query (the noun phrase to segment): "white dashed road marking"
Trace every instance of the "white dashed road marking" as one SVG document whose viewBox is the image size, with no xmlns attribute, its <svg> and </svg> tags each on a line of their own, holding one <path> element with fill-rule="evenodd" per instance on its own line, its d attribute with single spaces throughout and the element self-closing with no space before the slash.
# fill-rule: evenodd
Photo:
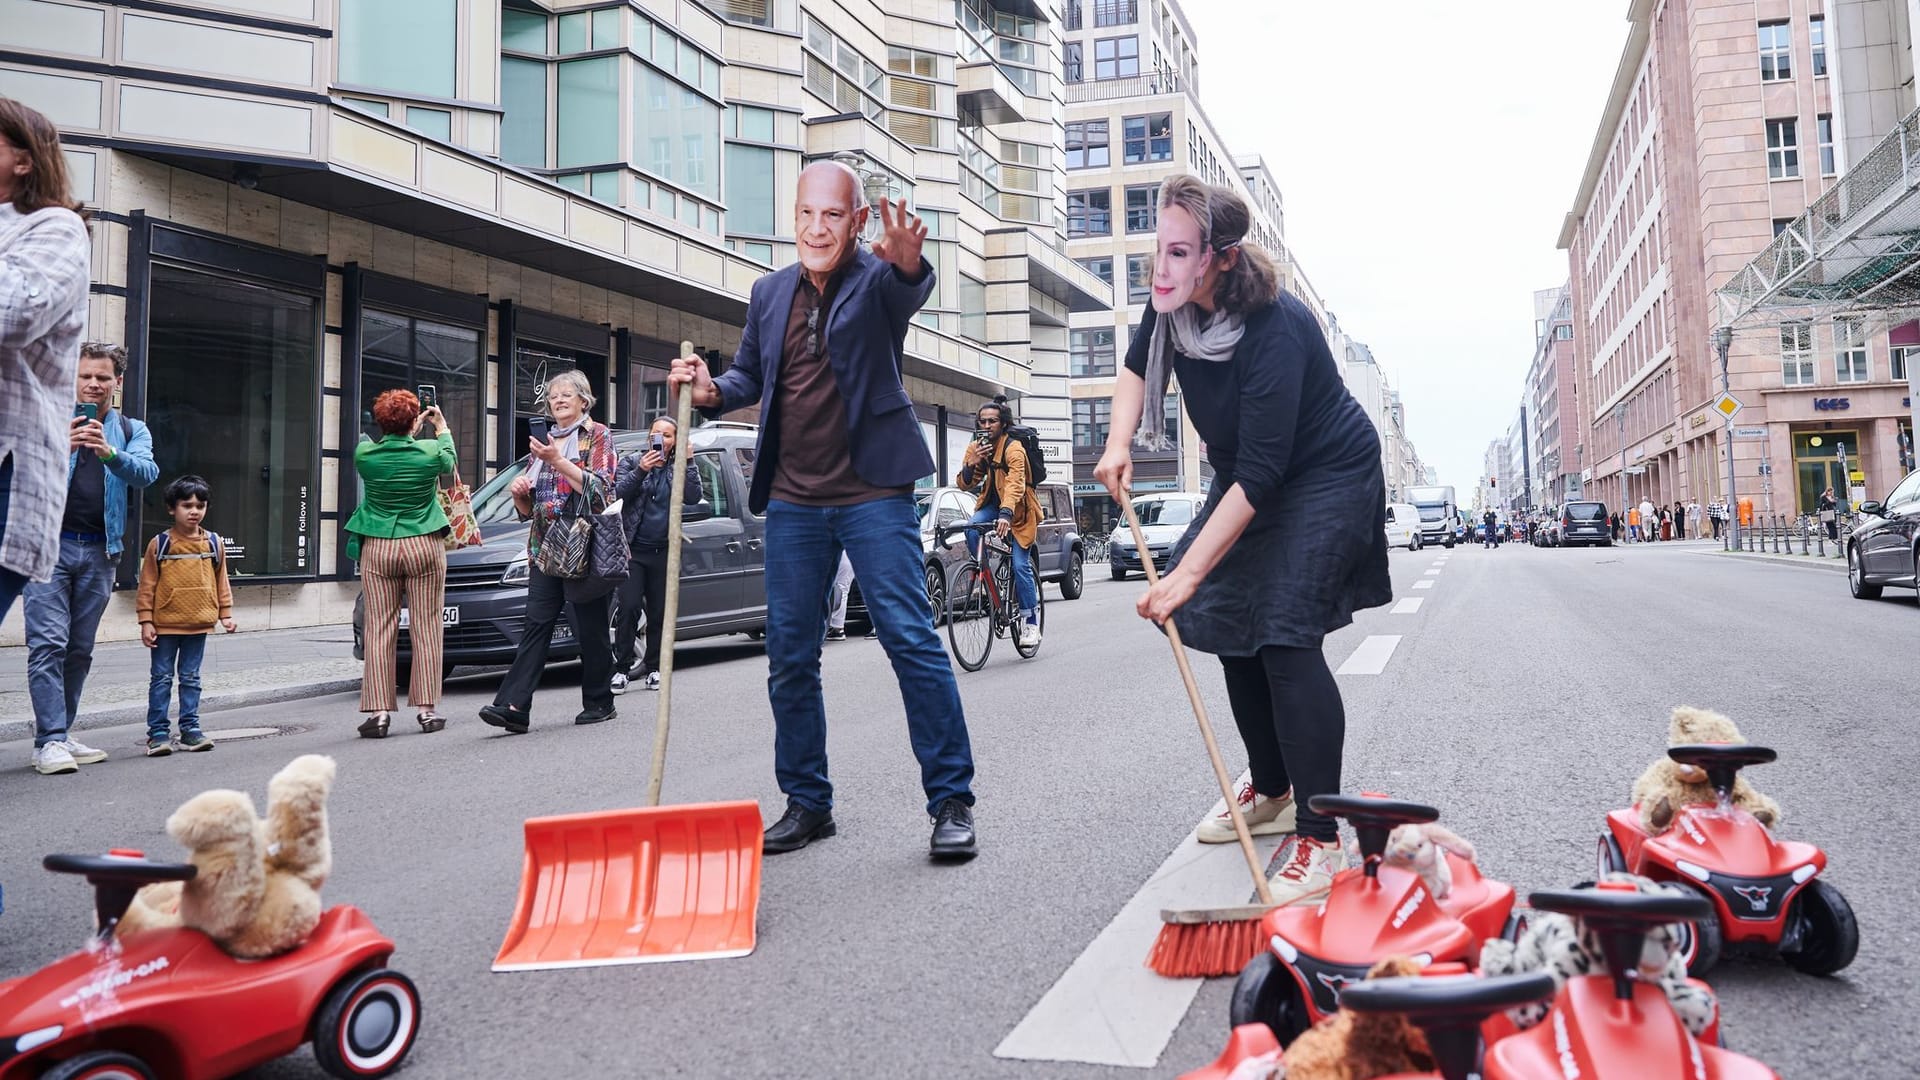
<svg viewBox="0 0 1920 1080">
<path fill-rule="evenodd" d="M 1399 601 L 1389 613 L 1394 614 L 1417 614 L 1425 598 L 1406 598 Z"/>
<path fill-rule="evenodd" d="M 1360 645 L 1335 673 L 1338 675 L 1376 675 L 1381 674 L 1401 640 L 1401 635 L 1371 635 L 1364 639 Z"/>
<path fill-rule="evenodd" d="M 1412 583 L 1412 589 L 1429 589 L 1433 587 L 1435 582 L 1429 579 L 1423 579 Z"/>
<path fill-rule="evenodd" d="M 1424 571 L 1425 576 L 1436 576 L 1442 573 L 1441 568 L 1434 568 Z"/>
</svg>

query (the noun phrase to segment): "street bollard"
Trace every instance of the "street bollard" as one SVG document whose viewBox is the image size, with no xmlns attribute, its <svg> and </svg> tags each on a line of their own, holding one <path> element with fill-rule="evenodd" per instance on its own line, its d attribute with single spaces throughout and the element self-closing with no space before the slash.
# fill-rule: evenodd
<svg viewBox="0 0 1920 1080">
<path fill-rule="evenodd" d="M 1810 538 L 1805 521 L 1803 518 L 1800 522 L 1800 526 L 1802 545 L 1801 556 L 1808 556 L 1810 553 Z"/>
<path fill-rule="evenodd" d="M 1782 553 L 1782 549 L 1781 545 L 1784 532 L 1784 523 L 1777 515 L 1775 519 L 1774 542 L 1774 553 L 1778 554 Z"/>
<path fill-rule="evenodd" d="M 1818 556 L 1822 558 L 1826 558 L 1825 543 L 1825 534 L 1824 527 L 1818 531 L 1817 538 Z"/>
</svg>

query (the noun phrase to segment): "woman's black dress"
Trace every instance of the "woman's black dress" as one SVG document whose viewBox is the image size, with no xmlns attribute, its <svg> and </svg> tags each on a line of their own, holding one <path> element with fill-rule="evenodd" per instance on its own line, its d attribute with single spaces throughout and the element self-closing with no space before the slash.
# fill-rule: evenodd
<svg viewBox="0 0 1920 1080">
<path fill-rule="evenodd" d="M 1251 524 L 1175 616 L 1185 644 L 1221 656 L 1253 656 L 1266 645 L 1318 649 L 1325 634 L 1351 623 L 1353 611 L 1386 604 L 1392 597 L 1385 532 L 1385 493 L 1380 443 L 1374 426 L 1344 384 L 1318 324 L 1303 303 L 1283 291 L 1277 301 L 1247 316 L 1243 335 L 1230 361 L 1212 362 L 1175 354 L 1173 367 L 1189 414 L 1215 472 L 1206 506 L 1178 543 L 1171 559 L 1176 566 L 1228 490 L 1238 482 L 1257 512 Z M 1155 313 L 1149 304 L 1128 348 L 1126 367 L 1143 377 Z"/>
</svg>

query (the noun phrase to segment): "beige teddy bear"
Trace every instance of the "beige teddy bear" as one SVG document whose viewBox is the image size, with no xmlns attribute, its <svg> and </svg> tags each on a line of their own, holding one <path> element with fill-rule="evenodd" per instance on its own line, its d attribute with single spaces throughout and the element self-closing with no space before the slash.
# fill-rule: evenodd
<svg viewBox="0 0 1920 1080">
<path fill-rule="evenodd" d="M 1638 809 L 1641 825 L 1651 835 L 1658 835 L 1670 827 L 1676 810 L 1691 804 L 1715 804 L 1717 797 L 1702 769 L 1677 763 L 1664 755 L 1648 766 L 1632 788 L 1632 801 Z M 1743 744 L 1747 741 L 1730 718 L 1713 711 L 1682 705 L 1671 712 L 1669 746 L 1710 743 Z M 1732 791 L 1732 802 L 1771 830 L 1781 819 L 1779 807 L 1772 799 L 1754 789 L 1742 775 L 1738 775 Z"/>
<path fill-rule="evenodd" d="M 330 871 L 331 853 L 325 804 L 336 772 L 332 758 L 304 754 L 285 767 L 269 782 L 267 818 L 257 818 L 250 798 L 243 792 L 223 790 L 206 791 L 183 804 L 167 821 L 167 833 L 188 849 L 199 872 L 191 881 L 153 884 L 141 889 L 114 931 L 122 936 L 144 930 L 180 926 L 198 928 L 236 957 L 261 958 L 285 952 L 304 942 L 318 923 L 322 908 L 318 891 Z"/>
</svg>

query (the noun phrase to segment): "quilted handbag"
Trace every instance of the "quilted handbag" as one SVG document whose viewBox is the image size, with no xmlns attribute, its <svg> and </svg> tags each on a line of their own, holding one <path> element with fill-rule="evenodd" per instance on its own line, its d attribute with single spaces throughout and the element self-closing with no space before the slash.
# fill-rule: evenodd
<svg viewBox="0 0 1920 1080">
<path fill-rule="evenodd" d="M 449 522 L 449 528 L 443 535 L 443 545 L 448 552 L 483 544 L 483 538 L 472 508 L 471 492 L 468 486 L 456 476 L 451 485 L 439 488 L 437 497 Z"/>
</svg>

